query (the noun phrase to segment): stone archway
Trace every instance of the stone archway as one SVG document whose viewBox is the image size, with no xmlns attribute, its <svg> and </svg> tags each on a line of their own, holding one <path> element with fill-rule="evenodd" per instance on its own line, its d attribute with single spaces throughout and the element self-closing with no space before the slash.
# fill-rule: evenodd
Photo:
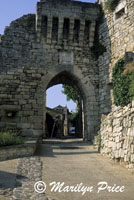
<svg viewBox="0 0 134 200">
<path fill-rule="evenodd" d="M 47 89 L 55 85 L 60 84 L 64 84 L 72 86 L 78 93 L 82 101 L 82 105 L 85 105 L 86 96 L 84 90 L 81 85 L 80 81 L 71 73 L 68 71 L 63 71 L 59 73 L 52 78 L 49 83 L 47 87 Z M 82 130 L 78 130 L 82 132 L 81 135 L 82 135 L 84 139 L 86 135 L 86 128 L 84 124 L 85 119 L 84 112 L 84 107 L 82 106 L 83 110 L 82 108 L 82 123 L 81 121 L 82 125 Z M 44 116 L 46 116 L 46 114 L 45 112 Z M 45 120 L 44 118 L 43 123 Z M 44 130 L 46 130 L 45 127 Z M 45 111 L 46 113 L 46 109 Z"/>
<path fill-rule="evenodd" d="M 7 126 L 21 128 L 24 135 L 31 135 L 35 137 L 43 136 L 44 131 L 43 122 L 45 118 L 44 114 L 45 102 L 45 93 L 47 88 L 59 82 L 69 82 L 79 90 L 83 99 L 84 121 L 84 140 L 92 140 L 97 131 L 99 124 L 99 71 L 96 58 L 95 57 L 91 50 L 94 42 L 95 25 L 100 13 L 100 9 L 99 5 L 70 1 L 55 1 L 55 5 L 52 0 L 42 0 L 37 3 L 37 11 L 36 15 L 32 14 L 26 15 L 12 22 L 10 26 L 6 29 L 4 34 L 1 38 L 0 45 L 0 122 L 0 127 Z M 69 8 L 71 12 L 67 12 Z"/>
<path fill-rule="evenodd" d="M 80 78 L 79 70 L 77 70 L 77 72 L 73 70 L 72 71 L 73 67 L 72 65 L 61 65 L 54 67 L 52 66 L 50 71 L 48 71 L 46 75 L 43 78 L 41 84 L 39 84 L 38 88 L 38 92 L 41 96 L 40 103 L 44 106 L 43 107 L 42 109 L 44 109 L 46 105 L 46 91 L 48 88 L 60 83 L 64 84 L 68 84 L 72 86 L 78 90 L 83 101 L 83 114 L 84 112 L 83 121 L 83 139 L 88 140 L 92 140 L 92 139 L 95 134 L 96 129 L 98 122 L 98 113 L 94 112 L 93 107 L 97 103 L 95 98 L 95 94 L 93 85 L 88 81 L 88 85 L 87 82 L 85 85 L 85 81 L 84 77 Z M 45 122 L 46 112 L 44 112 L 42 121 Z M 44 129 L 45 131 L 45 127 L 43 124 L 43 134 L 45 134 Z M 44 102 L 41 103 L 41 99 L 43 99 Z M 91 111 L 90 109 L 91 106 Z"/>
</svg>

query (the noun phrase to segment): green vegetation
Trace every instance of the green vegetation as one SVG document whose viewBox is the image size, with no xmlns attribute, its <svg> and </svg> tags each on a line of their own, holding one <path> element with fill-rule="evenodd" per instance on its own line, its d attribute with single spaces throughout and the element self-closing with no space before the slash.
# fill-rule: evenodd
<svg viewBox="0 0 134 200">
<path fill-rule="evenodd" d="M 129 70 L 127 66 L 127 64 L 125 68 L 125 63 L 123 59 L 120 59 L 115 65 L 115 67 L 113 69 L 112 78 L 113 84 L 113 88 L 114 102 L 116 106 L 122 106 L 122 107 L 127 105 L 131 102 L 134 97 L 134 70 Z"/>
<path fill-rule="evenodd" d="M 107 0 L 105 3 L 105 7 L 109 12 L 113 12 L 117 6 L 119 2 L 119 0 Z"/>
<path fill-rule="evenodd" d="M 21 137 L 17 135 L 19 134 L 15 132 L 14 134 L 13 132 L 8 130 L 7 132 L 7 129 L 2 129 L 4 130 L 0 130 L 0 147 L 5 146 L 14 145 L 23 144 L 24 143 L 24 139 Z"/>
<path fill-rule="evenodd" d="M 61 92 L 67 96 L 67 101 L 73 100 L 75 103 L 79 98 L 79 94 L 78 93 L 72 86 L 68 85 L 63 85 L 62 88 L 65 89 Z"/>
<path fill-rule="evenodd" d="M 126 75 L 124 74 L 128 74 L 130 79 L 129 94 L 132 101 L 134 98 L 134 62 L 129 62 L 125 67 L 123 74 Z"/>
<path fill-rule="evenodd" d="M 99 144 L 100 146 L 101 142 L 101 132 L 99 130 L 97 137 L 96 135 L 96 140 L 97 144 Z"/>
<path fill-rule="evenodd" d="M 134 100 L 134 71 L 132 74 L 131 72 L 130 78 L 131 80 L 129 89 L 129 93 L 132 100 Z"/>
<path fill-rule="evenodd" d="M 76 127 L 79 117 L 79 111 L 75 112 L 74 112 L 71 117 L 71 122 L 74 127 Z"/>
<path fill-rule="evenodd" d="M 67 101 L 72 100 L 76 103 L 77 103 L 77 111 L 73 113 L 72 114 L 71 118 L 71 122 L 74 127 L 78 126 L 78 123 L 80 115 L 80 109 L 79 105 L 80 101 L 80 94 L 77 92 L 78 91 L 71 86 L 69 85 L 64 85 L 62 86 L 64 90 L 61 92 L 67 96 Z"/>
</svg>

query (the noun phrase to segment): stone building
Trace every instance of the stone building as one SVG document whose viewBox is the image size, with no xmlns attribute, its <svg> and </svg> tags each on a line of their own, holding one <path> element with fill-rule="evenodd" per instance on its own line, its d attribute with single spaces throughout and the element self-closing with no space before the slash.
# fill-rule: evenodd
<svg viewBox="0 0 134 200">
<path fill-rule="evenodd" d="M 59 118 L 61 127 L 60 128 L 59 137 L 66 136 L 68 136 L 69 132 L 69 128 L 70 114 L 66 106 L 64 107 L 59 105 L 59 106 L 56 107 L 52 109 L 53 108 L 50 108 L 46 107 L 46 112 L 52 117 L 53 121 L 52 123 L 48 122 L 50 127 L 50 131 L 51 130 L 49 134 L 47 135 L 51 135 L 52 134 L 52 130 L 55 131 L 53 130 L 54 124 L 55 122 L 57 117 Z M 46 122 L 48 121 L 47 118 L 47 114 L 46 117 Z M 48 125 L 47 126 L 48 128 Z"/>
<path fill-rule="evenodd" d="M 108 114 L 114 107 L 112 100 L 111 71 L 116 61 L 128 52 L 134 52 L 133 42 L 134 38 L 134 28 L 133 24 L 134 12 L 134 2 L 131 0 L 125 0 L 121 1 L 113 14 L 106 11 L 104 16 L 100 22 L 102 13 L 100 4 L 86 3 L 68 0 L 41 0 L 37 4 L 37 11 L 35 15 L 33 14 L 26 15 L 12 22 L 5 30 L 4 35 L 1 36 L 0 45 L 0 126 L 7 126 L 21 128 L 23 132 L 32 132 L 33 136 L 45 136 L 45 127 L 46 109 L 44 109 L 46 104 L 46 90 L 50 87 L 60 83 L 72 85 L 79 93 L 82 99 L 83 137 L 86 140 L 92 140 L 97 133 L 100 125 L 100 117 L 103 113 Z M 105 51 L 96 56 L 95 52 L 100 44 L 105 47 Z M 105 0 L 100 0 L 101 4 Z"/>
</svg>

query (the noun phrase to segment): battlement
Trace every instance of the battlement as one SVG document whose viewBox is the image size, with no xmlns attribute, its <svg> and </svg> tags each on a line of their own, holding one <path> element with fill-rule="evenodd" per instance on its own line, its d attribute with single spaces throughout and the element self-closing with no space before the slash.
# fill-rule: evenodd
<svg viewBox="0 0 134 200">
<path fill-rule="evenodd" d="M 99 5 L 90 3 L 85 3 L 76 1 L 66 0 L 65 1 L 59 0 L 54 1 L 52 0 L 42 0 L 37 4 L 36 25 L 37 37 L 39 41 L 41 40 L 47 43 L 48 44 L 54 43 L 61 44 L 65 44 L 73 46 L 81 46 L 79 47 L 86 46 L 91 47 L 93 46 L 96 21 L 98 18 L 100 12 L 100 8 Z"/>
</svg>

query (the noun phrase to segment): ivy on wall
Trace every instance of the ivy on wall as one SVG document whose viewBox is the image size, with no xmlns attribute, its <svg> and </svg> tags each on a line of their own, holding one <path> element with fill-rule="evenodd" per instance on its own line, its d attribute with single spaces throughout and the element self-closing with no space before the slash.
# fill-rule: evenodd
<svg viewBox="0 0 134 200">
<path fill-rule="evenodd" d="M 129 62 L 125 67 L 125 69 L 123 73 L 124 74 L 130 75 L 129 76 L 130 80 L 129 93 L 130 96 L 133 101 L 134 97 L 134 62 Z"/>
<path fill-rule="evenodd" d="M 114 102 L 116 106 L 122 106 L 122 107 L 127 105 L 131 102 L 134 97 L 134 70 L 126 70 L 125 63 L 123 59 L 120 59 L 115 65 L 115 67 L 113 69 L 112 76 L 113 86 L 113 90 Z"/>
<path fill-rule="evenodd" d="M 113 12 L 117 6 L 120 0 L 106 0 L 105 4 L 105 8 L 110 12 Z"/>
</svg>

